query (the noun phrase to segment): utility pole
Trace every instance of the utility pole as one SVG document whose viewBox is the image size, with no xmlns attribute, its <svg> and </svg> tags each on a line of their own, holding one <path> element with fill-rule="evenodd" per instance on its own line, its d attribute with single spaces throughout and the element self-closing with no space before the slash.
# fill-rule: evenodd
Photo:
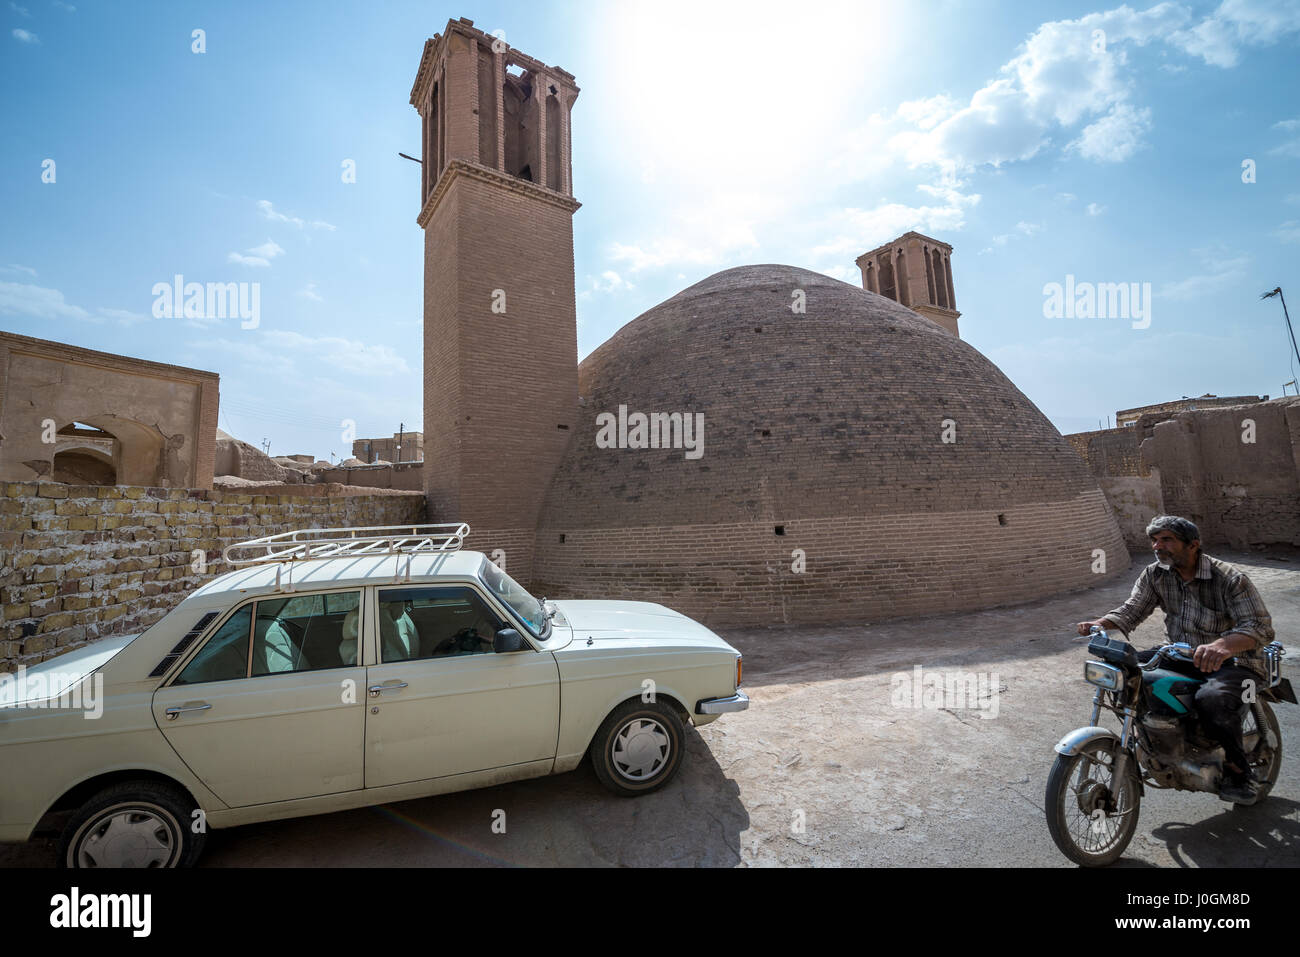
<svg viewBox="0 0 1300 957">
<path fill-rule="evenodd" d="M 1290 320 L 1283 293 L 1281 288 L 1278 287 L 1271 291 L 1260 295 L 1261 300 L 1278 296 L 1281 300 L 1284 311 L 1284 316 L 1296 356 L 1300 360 L 1300 346 L 1297 346 L 1295 334 Z"/>
<path fill-rule="evenodd" d="M 398 442 L 396 447 L 397 455 L 397 464 L 400 464 L 402 460 L 402 447 L 404 436 L 404 423 L 399 423 L 399 433 Z"/>
</svg>

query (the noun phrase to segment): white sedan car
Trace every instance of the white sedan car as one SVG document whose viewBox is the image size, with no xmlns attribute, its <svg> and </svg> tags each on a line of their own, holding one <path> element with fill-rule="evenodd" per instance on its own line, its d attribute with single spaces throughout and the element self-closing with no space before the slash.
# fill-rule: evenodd
<svg viewBox="0 0 1300 957">
<path fill-rule="evenodd" d="M 615 795 L 641 795 L 666 785 L 680 766 L 686 723 L 701 725 L 746 706 L 739 653 L 708 628 L 661 605 L 636 601 L 538 601 L 481 553 L 460 550 L 467 525 L 300 531 L 231 546 L 225 556 L 237 568 L 205 584 L 140 636 L 110 637 L 0 680 L 0 841 L 21 842 L 53 823 L 62 823 L 58 858 L 64 867 L 185 866 L 196 861 L 208 829 L 406 800 L 572 770 L 590 753 L 595 774 Z"/>
</svg>

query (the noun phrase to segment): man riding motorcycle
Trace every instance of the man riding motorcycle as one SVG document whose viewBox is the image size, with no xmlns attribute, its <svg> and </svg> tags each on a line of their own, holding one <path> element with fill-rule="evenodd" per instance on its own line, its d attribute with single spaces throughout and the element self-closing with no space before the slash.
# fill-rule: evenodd
<svg viewBox="0 0 1300 957">
<path fill-rule="evenodd" d="M 1268 670 L 1261 650 L 1275 637 L 1271 619 L 1255 586 L 1240 569 L 1202 553 L 1198 527 L 1186 518 L 1163 515 L 1155 517 L 1146 529 L 1157 561 L 1143 569 L 1127 601 L 1098 620 L 1077 623 L 1079 635 L 1088 635 L 1092 628 L 1118 628 L 1127 636 L 1158 607 L 1165 611 L 1166 643 L 1184 642 L 1195 647 L 1193 665 L 1209 676 L 1193 699 L 1204 730 L 1225 748 L 1225 776 L 1219 792 L 1223 799 L 1245 804 L 1254 803 L 1258 793 L 1242 743 L 1242 712 L 1250 697 L 1246 690 L 1268 687 Z M 1153 648 L 1139 654 L 1139 661 L 1148 661 L 1158 650 Z"/>
</svg>

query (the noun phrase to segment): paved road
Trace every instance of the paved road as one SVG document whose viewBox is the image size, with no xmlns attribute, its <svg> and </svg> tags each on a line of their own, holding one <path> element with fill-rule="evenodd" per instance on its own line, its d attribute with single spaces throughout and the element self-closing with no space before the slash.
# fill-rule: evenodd
<svg viewBox="0 0 1300 957">
<path fill-rule="evenodd" d="M 203 866 L 574 866 L 637 865 L 1069 866 L 1046 832 L 1041 800 L 1057 739 L 1088 720 L 1091 688 L 1081 680 L 1084 646 L 1071 640 L 1071 622 L 1098 616 L 1126 598 L 1137 565 L 1127 580 L 1032 604 L 962 616 L 837 627 L 726 630 L 723 635 L 744 652 L 751 709 L 687 734 L 689 751 L 678 778 L 662 792 L 632 800 L 609 797 L 585 765 L 571 774 L 375 808 L 213 832 Z M 1300 866 L 1300 774 L 1289 752 L 1271 798 L 1256 807 L 1235 810 L 1211 795 L 1149 791 L 1133 842 L 1119 866 Z M 1272 612 L 1279 638 L 1297 651 L 1283 671 L 1300 688 L 1300 560 L 1223 554 L 1248 570 Z M 974 709 L 907 706 L 918 664 L 926 674 L 960 672 L 976 676 Z M 53 847 L 45 843 L 0 849 L 0 865 L 49 866 Z M 1300 752 L 1300 707 L 1276 707 L 1287 748 Z M 1139 648 L 1157 644 L 1164 630 L 1158 612 L 1134 636 Z M 505 811 L 505 834 L 492 829 L 497 810 Z"/>
</svg>

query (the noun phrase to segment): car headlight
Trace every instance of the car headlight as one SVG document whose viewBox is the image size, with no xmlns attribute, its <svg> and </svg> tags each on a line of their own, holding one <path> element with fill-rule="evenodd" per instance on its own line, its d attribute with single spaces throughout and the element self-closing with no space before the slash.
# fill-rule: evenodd
<svg viewBox="0 0 1300 957">
<path fill-rule="evenodd" d="M 741 686 L 743 667 L 743 656 L 738 655 L 736 661 L 736 675 L 735 686 L 737 689 Z"/>
<path fill-rule="evenodd" d="M 1090 683 L 1109 691 L 1117 691 L 1123 686 L 1123 673 L 1121 669 L 1115 666 L 1095 661 L 1088 661 L 1085 665 L 1085 680 Z"/>
</svg>

